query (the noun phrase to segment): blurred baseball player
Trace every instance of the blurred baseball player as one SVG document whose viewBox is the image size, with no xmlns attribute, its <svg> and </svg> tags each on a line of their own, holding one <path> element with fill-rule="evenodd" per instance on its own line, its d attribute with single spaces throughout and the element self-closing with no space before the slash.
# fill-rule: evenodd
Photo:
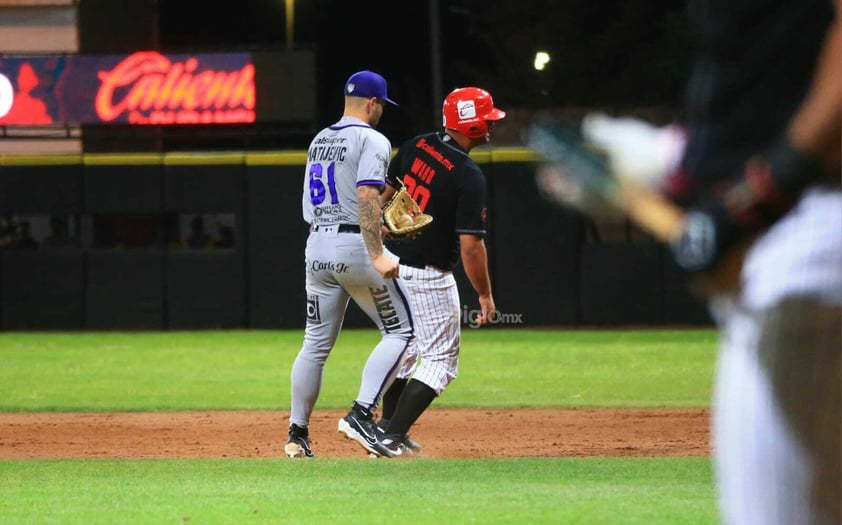
<svg viewBox="0 0 842 525">
<path fill-rule="evenodd" d="M 689 1 L 689 15 L 698 30 L 699 46 L 687 92 L 686 124 L 657 128 L 641 121 L 592 115 L 583 121 L 583 136 L 606 150 L 615 174 L 658 187 L 684 210 L 679 234 L 670 242 L 676 261 L 693 275 L 698 290 L 706 294 L 721 335 L 713 411 L 713 440 L 717 487 L 723 522 L 729 525 L 761 525 L 839 524 L 842 520 L 842 451 L 840 367 L 842 323 L 842 195 L 840 191 L 840 150 L 842 102 L 840 3 L 823 0 L 759 0 L 748 2 Z M 675 132 L 684 129 L 686 148 Z"/>
<path fill-rule="evenodd" d="M 490 93 L 477 87 L 467 87 L 453 90 L 443 102 L 443 131 L 419 135 L 403 143 L 390 165 L 383 200 L 387 200 L 403 182 L 423 212 L 435 217 L 430 227 L 413 240 L 387 242 L 388 248 L 400 257 L 400 279 L 407 290 L 413 311 L 424 313 L 416 318 L 415 338 L 397 378 L 384 396 L 382 417 L 377 426 L 384 432 L 382 443 L 395 455 L 420 449 L 420 445 L 407 437 L 410 427 L 456 376 L 461 338 L 460 299 L 453 271 L 460 259 L 466 273 L 478 296 L 481 312 L 475 322 L 483 324 L 489 321 L 496 310 L 487 265 L 487 254 L 484 239 L 486 232 L 486 183 L 483 173 L 468 154 L 473 148 L 489 143 L 492 124 L 505 117 L 505 112 L 495 107 Z"/>
<path fill-rule="evenodd" d="M 371 454 L 389 456 L 390 452 L 378 443 L 373 411 L 386 387 L 394 378 L 413 333 L 413 321 L 402 283 L 397 279 L 399 266 L 396 257 L 383 247 L 381 235 L 380 199 L 391 155 L 391 144 L 386 137 L 374 129 L 379 122 L 387 103 L 397 105 L 387 95 L 386 81 L 378 73 L 361 70 L 350 77 L 344 87 L 345 102 L 343 118 L 316 134 L 309 147 L 303 187 L 302 207 L 304 220 L 311 226 L 305 253 L 307 314 L 304 343 L 291 369 L 291 406 L 289 436 L 284 452 L 291 458 L 314 456 L 309 437 L 308 424 L 321 388 L 323 368 L 339 334 L 349 300 L 353 299 L 376 325 L 383 335 L 365 363 L 360 389 L 348 415 L 338 422 L 338 431 L 359 443 Z"/>
</svg>

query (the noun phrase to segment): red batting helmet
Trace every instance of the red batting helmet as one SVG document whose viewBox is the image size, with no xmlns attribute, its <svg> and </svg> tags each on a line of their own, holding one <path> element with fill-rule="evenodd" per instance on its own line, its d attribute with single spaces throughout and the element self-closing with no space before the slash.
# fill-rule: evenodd
<svg viewBox="0 0 842 525">
<path fill-rule="evenodd" d="M 472 139 L 482 138 L 488 131 L 488 121 L 500 120 L 506 116 L 505 112 L 494 107 L 491 95 L 485 90 L 475 87 L 467 87 L 453 90 L 445 99 L 443 105 L 443 125 L 445 129 L 453 129 Z"/>
</svg>

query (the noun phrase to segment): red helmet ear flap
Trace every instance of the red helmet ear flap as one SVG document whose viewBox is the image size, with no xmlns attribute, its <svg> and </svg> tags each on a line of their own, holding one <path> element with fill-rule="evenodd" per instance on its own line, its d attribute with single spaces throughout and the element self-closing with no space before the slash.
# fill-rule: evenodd
<svg viewBox="0 0 842 525">
<path fill-rule="evenodd" d="M 488 131 L 488 121 L 500 120 L 507 114 L 494 106 L 491 95 L 485 90 L 474 87 L 454 89 L 444 100 L 442 111 L 443 115 L 443 128 L 448 129 L 453 129 L 472 139 L 482 138 Z"/>
</svg>

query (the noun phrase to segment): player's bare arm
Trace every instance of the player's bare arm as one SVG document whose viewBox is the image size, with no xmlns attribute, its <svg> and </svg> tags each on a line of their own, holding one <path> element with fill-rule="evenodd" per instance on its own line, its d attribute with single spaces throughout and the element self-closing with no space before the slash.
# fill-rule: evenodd
<svg viewBox="0 0 842 525">
<path fill-rule="evenodd" d="M 378 187 L 371 185 L 366 185 L 358 187 L 358 208 L 361 233 L 375 269 L 386 279 L 398 277 L 398 263 L 384 255 L 381 230 L 381 216 L 380 193 Z"/>
<path fill-rule="evenodd" d="M 480 324 L 486 324 L 492 320 L 496 309 L 493 297 L 487 263 L 487 251 L 483 238 L 475 235 L 467 234 L 460 234 L 460 248 L 462 263 L 466 274 L 478 295 L 481 310 L 481 314 L 477 320 Z"/>
<path fill-rule="evenodd" d="M 819 57 L 812 84 L 802 104 L 792 120 L 788 130 L 788 136 L 796 148 L 804 151 L 820 162 L 821 166 L 837 176 L 840 163 L 840 151 L 839 144 L 842 139 L 842 127 L 839 116 L 842 111 L 842 65 L 839 58 L 842 53 L 842 22 L 839 17 L 842 12 L 842 1 L 835 1 L 836 16 L 832 25 L 828 30 L 822 51 Z"/>
<path fill-rule="evenodd" d="M 359 186 L 357 191 L 358 195 L 358 208 L 361 232 L 372 261 L 383 254 L 383 247 L 380 235 L 381 216 L 379 200 L 379 190 L 374 186 L 369 185 Z"/>
</svg>

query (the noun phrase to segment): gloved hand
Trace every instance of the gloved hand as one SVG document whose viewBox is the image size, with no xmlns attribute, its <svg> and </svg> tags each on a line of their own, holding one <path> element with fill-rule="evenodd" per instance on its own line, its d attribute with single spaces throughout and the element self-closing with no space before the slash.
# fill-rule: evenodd
<svg viewBox="0 0 842 525">
<path fill-rule="evenodd" d="M 702 271 L 710 269 L 736 245 L 755 236 L 774 223 L 792 208 L 804 189 L 809 185 L 830 179 L 827 172 L 810 155 L 795 148 L 786 136 L 782 136 L 762 153 L 748 159 L 742 173 L 738 174 L 722 191 L 720 196 L 701 203 L 687 212 L 684 233 L 671 243 L 672 252 L 679 265 L 689 271 Z"/>
<path fill-rule="evenodd" d="M 388 239 L 412 238 L 417 235 L 433 221 L 433 217 L 422 212 L 419 206 L 409 194 L 402 182 L 401 186 L 388 202 L 382 208 L 383 225 L 387 231 Z"/>
<path fill-rule="evenodd" d="M 616 177 L 623 178 L 653 189 L 659 188 L 664 178 L 675 170 L 680 162 L 686 145 L 686 135 L 682 127 L 677 124 L 658 127 L 639 119 L 627 117 L 616 118 L 600 113 L 591 113 L 584 118 L 581 127 L 582 134 L 586 141 L 605 152 L 609 159 L 610 167 Z"/>
</svg>

